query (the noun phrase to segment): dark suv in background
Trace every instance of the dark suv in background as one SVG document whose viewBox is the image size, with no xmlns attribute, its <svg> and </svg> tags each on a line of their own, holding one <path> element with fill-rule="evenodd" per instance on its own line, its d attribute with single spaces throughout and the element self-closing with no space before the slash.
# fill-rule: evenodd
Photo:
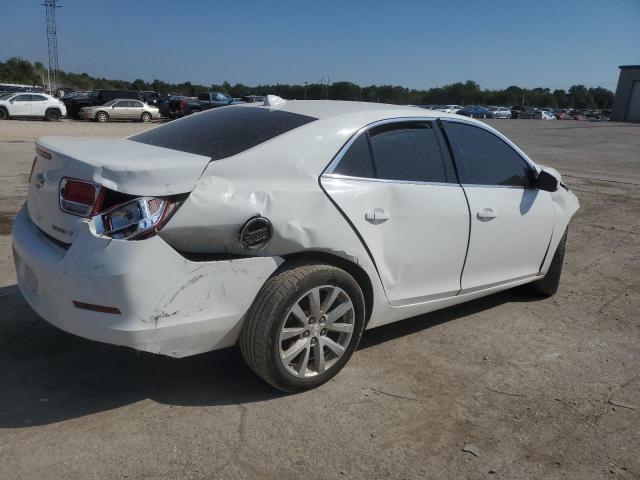
<svg viewBox="0 0 640 480">
<path fill-rule="evenodd" d="M 85 96 L 62 99 L 67 109 L 67 116 L 73 118 L 79 119 L 79 112 L 81 108 L 91 106 L 100 106 L 113 99 L 128 99 L 143 100 L 140 92 L 133 90 L 94 90 L 89 95 Z"/>
</svg>

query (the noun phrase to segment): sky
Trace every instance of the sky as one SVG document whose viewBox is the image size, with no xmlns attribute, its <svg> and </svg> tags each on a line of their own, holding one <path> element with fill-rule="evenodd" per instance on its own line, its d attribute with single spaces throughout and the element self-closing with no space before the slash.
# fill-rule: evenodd
<svg viewBox="0 0 640 480">
<path fill-rule="evenodd" d="M 199 84 L 242 83 L 250 86 L 261 84 L 318 82 L 323 78 L 332 81 L 351 81 L 360 85 L 389 84 L 424 89 L 459 81 L 474 80 L 484 88 L 496 89 L 508 86 L 564 88 L 580 83 L 589 87 L 600 86 L 615 90 L 620 64 L 640 64 L 640 0 L 430 0 L 342 1 L 110 0 L 58 0 L 62 7 L 57 10 L 59 65 L 62 70 L 114 79 L 151 81 L 156 78 L 173 83 L 188 81 Z M 0 61 L 15 55 L 47 64 L 45 13 L 41 0 L 0 0 Z"/>
</svg>

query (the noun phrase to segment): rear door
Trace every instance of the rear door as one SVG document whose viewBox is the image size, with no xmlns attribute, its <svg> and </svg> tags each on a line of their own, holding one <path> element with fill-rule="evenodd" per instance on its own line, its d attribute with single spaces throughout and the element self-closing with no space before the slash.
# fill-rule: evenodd
<svg viewBox="0 0 640 480">
<path fill-rule="evenodd" d="M 373 257 L 390 303 L 394 305 L 406 305 L 454 295 L 460 290 L 460 279 L 469 235 L 469 213 L 463 190 L 457 182 L 450 157 L 441 150 L 442 137 L 431 121 L 396 121 L 375 126 L 351 140 L 321 178 L 321 185 L 352 223 Z"/>
<path fill-rule="evenodd" d="M 480 126 L 457 120 L 443 119 L 443 124 L 453 151 L 461 182 L 468 199 L 471 216 L 471 228 L 469 248 L 462 278 L 462 292 L 484 288 L 537 274 L 550 242 L 554 223 L 554 210 L 550 192 L 540 191 L 533 187 L 534 169 L 511 145 L 494 133 Z"/>
<path fill-rule="evenodd" d="M 129 101 L 130 107 L 130 118 L 133 119 L 140 119 L 142 114 L 144 110 L 142 102 L 135 100 L 131 100 Z"/>
<path fill-rule="evenodd" d="M 32 100 L 32 109 L 31 114 L 35 116 L 44 116 L 47 108 L 49 104 L 47 97 L 41 95 L 31 94 Z"/>
</svg>

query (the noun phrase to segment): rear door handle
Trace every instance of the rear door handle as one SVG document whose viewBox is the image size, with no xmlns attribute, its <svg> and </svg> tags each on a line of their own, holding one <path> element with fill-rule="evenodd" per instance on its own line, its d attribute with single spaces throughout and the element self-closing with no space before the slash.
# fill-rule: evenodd
<svg viewBox="0 0 640 480">
<path fill-rule="evenodd" d="M 376 208 L 372 210 L 365 213 L 365 219 L 372 222 L 376 221 L 383 222 L 390 219 L 390 214 L 383 209 L 379 208 Z"/>
<path fill-rule="evenodd" d="M 477 218 L 481 220 L 489 220 L 493 219 L 497 216 L 497 212 L 494 210 L 490 208 L 486 208 L 482 210 L 477 212 Z"/>
</svg>

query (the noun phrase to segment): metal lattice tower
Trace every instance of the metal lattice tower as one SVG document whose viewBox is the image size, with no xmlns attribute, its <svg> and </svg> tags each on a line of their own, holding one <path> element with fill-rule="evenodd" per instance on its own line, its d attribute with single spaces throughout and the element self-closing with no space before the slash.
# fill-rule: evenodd
<svg viewBox="0 0 640 480">
<path fill-rule="evenodd" d="M 43 6 L 46 8 L 46 27 L 48 47 L 48 74 L 49 92 L 51 93 L 59 87 L 58 82 L 58 75 L 59 67 L 58 62 L 57 39 L 56 16 L 56 9 L 60 7 L 57 4 L 57 0 L 44 0 Z"/>
</svg>

